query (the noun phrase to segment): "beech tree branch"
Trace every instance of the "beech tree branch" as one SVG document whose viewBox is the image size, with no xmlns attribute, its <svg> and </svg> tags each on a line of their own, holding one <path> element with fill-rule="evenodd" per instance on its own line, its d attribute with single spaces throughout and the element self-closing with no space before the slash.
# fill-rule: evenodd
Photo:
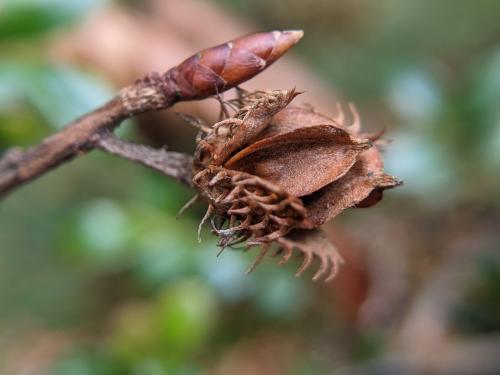
<svg viewBox="0 0 500 375">
<path fill-rule="evenodd" d="M 99 138 L 99 134 L 112 131 L 124 120 L 136 114 L 150 110 L 167 108 L 177 101 L 174 93 L 159 85 L 159 81 L 154 79 L 155 75 L 150 75 L 125 88 L 113 99 L 101 107 L 75 120 L 61 131 L 42 140 L 40 144 L 24 151 L 19 148 L 9 149 L 0 161 L 0 198 L 19 186 L 32 180 L 65 162 L 89 151 L 95 147 L 95 143 Z"/>
<path fill-rule="evenodd" d="M 61 131 L 43 140 L 40 144 L 25 151 L 18 148 L 8 150 L 0 162 L 0 198 L 4 197 L 7 193 L 27 182 L 32 180 L 65 162 L 98 146 L 105 151 L 121 156 L 160 171 L 164 174 L 189 184 L 188 159 L 180 154 L 151 149 L 145 146 L 133 145 L 110 136 L 110 132 L 125 119 L 146 111 L 165 109 L 179 101 L 203 99 L 234 87 L 260 73 L 280 57 L 301 39 L 303 32 L 299 30 L 288 30 L 251 34 L 199 52 L 162 74 L 152 73 L 121 90 L 116 97 L 101 107 L 75 120 Z"/>
<path fill-rule="evenodd" d="M 188 186 L 192 186 L 192 157 L 186 154 L 175 152 L 169 152 L 164 149 L 155 149 L 145 145 L 135 144 L 118 138 L 110 132 L 99 135 L 95 144 L 96 148 L 113 155 L 115 155 L 143 165 L 160 172 L 166 176 L 173 178 L 183 183 Z"/>
</svg>

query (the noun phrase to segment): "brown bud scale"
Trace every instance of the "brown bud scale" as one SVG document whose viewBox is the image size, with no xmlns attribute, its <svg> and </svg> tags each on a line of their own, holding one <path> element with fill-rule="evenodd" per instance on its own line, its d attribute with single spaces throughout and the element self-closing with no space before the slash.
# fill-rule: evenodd
<svg viewBox="0 0 500 375">
<path fill-rule="evenodd" d="M 164 77 L 166 82 L 175 82 L 178 95 L 182 100 L 198 99 L 219 93 L 236 86 L 260 73 L 274 62 L 299 41 L 303 35 L 303 31 L 276 31 L 250 34 L 202 51 L 192 56 L 165 73 Z"/>
</svg>

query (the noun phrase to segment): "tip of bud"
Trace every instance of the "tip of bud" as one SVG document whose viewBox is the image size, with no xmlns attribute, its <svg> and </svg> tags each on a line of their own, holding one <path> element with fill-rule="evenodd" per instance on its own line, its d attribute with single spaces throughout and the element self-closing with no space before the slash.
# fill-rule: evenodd
<svg viewBox="0 0 500 375">
<path fill-rule="evenodd" d="M 269 65 L 279 58 L 298 42 L 305 33 L 301 30 L 286 30 L 284 31 L 274 31 L 271 33 L 274 39 L 274 43 L 272 52 L 267 58 L 267 65 Z"/>
<path fill-rule="evenodd" d="M 175 77 L 182 87 L 177 88 L 183 100 L 189 100 L 202 98 L 219 93 L 230 88 L 240 84 L 258 74 L 278 59 L 297 43 L 305 33 L 301 30 L 287 30 L 281 31 L 277 31 L 255 33 L 240 37 L 228 42 L 203 50 L 187 59 L 177 66 L 171 69 L 168 74 Z"/>
<path fill-rule="evenodd" d="M 295 39 L 295 42 L 297 42 L 303 37 L 304 33 L 304 31 L 302 30 L 286 30 L 282 32 L 288 34 L 294 39 Z"/>
</svg>

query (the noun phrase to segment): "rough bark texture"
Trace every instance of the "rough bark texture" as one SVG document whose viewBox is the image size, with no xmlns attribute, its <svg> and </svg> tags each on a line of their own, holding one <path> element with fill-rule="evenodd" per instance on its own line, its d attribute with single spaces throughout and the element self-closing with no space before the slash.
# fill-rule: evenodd
<svg viewBox="0 0 500 375">
<path fill-rule="evenodd" d="M 97 139 L 96 147 L 110 154 L 124 158 L 155 170 L 166 176 L 173 178 L 183 183 L 188 186 L 192 186 L 192 157 L 186 154 L 175 152 L 170 152 L 165 149 L 154 149 L 144 145 L 131 143 L 116 137 L 111 133 L 107 133 Z"/>
<path fill-rule="evenodd" d="M 44 139 L 39 145 L 23 151 L 18 148 L 8 150 L 4 158 L 0 160 L 0 198 L 13 189 L 35 178 L 80 154 L 84 153 L 93 148 L 92 139 L 97 133 L 106 130 L 111 130 L 122 120 L 126 117 L 125 108 L 121 100 L 117 97 L 100 108 L 76 120 L 60 132 Z"/>
</svg>

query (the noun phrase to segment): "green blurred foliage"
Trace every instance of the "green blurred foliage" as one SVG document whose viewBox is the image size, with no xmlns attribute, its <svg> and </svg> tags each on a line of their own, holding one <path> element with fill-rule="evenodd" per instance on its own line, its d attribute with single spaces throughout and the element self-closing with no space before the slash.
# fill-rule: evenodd
<svg viewBox="0 0 500 375">
<path fill-rule="evenodd" d="M 42 34 L 60 27 L 70 25 L 92 10 L 105 4 L 105 0 L 81 0 L 77 1 L 55 0 L 3 0 L 1 5 L 0 24 L 0 39 L 5 40 L 19 38 L 37 38 Z"/>
<path fill-rule="evenodd" d="M 88 74 L 68 66 L 62 66 L 46 63 L 32 63 L 21 60 L 0 60 L 0 96 L 1 102 L 0 107 L 8 113 L 17 112 L 23 112 L 22 104 L 28 105 L 28 113 L 36 111 L 39 117 L 43 118 L 44 122 L 56 130 L 61 128 L 73 119 L 89 111 L 112 97 L 112 90 L 100 80 Z M 7 142 L 20 131 L 12 125 L 1 128 L 5 133 L 2 139 Z M 25 131 L 32 130 L 33 126 L 29 126 Z M 18 134 L 17 139 L 22 140 L 22 135 Z M 27 133 L 26 138 L 31 138 Z"/>
<path fill-rule="evenodd" d="M 463 333 L 472 334 L 484 334 L 494 331 L 500 331 L 500 292 L 500 261 L 492 256 L 488 256 L 479 260 L 475 278 L 464 292 L 463 297 L 456 309 L 453 318 L 453 322 L 456 330 Z"/>
</svg>

